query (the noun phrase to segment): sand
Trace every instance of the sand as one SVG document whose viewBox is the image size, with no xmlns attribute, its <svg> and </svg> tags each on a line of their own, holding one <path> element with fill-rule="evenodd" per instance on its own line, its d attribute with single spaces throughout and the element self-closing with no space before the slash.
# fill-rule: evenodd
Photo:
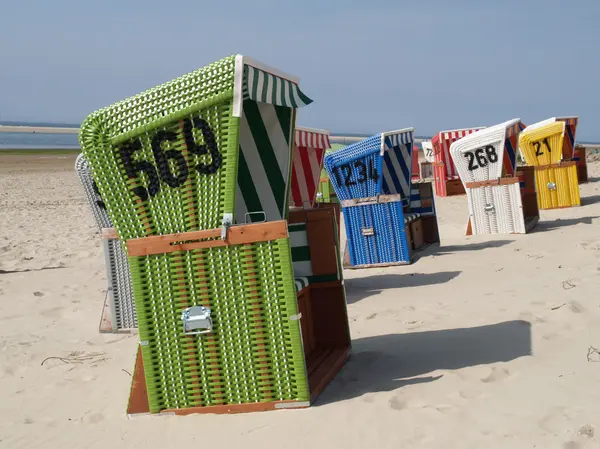
<svg viewBox="0 0 600 449">
<path fill-rule="evenodd" d="M 587 353 L 590 346 L 600 348 L 600 162 L 589 165 L 592 182 L 582 186 L 583 207 L 544 212 L 534 233 L 524 236 L 464 237 L 466 205 L 464 196 L 437 200 L 443 246 L 427 249 L 413 266 L 345 272 L 354 356 L 313 407 L 307 409 L 224 416 L 208 415 L 127 418 L 125 414 L 138 335 L 99 334 L 98 326 L 106 289 L 105 261 L 89 207 L 73 168 L 74 156 L 0 156 L 0 448 L 170 448 L 179 447 L 228 448 L 349 448 L 599 448 L 600 440 L 600 355 Z"/>
</svg>

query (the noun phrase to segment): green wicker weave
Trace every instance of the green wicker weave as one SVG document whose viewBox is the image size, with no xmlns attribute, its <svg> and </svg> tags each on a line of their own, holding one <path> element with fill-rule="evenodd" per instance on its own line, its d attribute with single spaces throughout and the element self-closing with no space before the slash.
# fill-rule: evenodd
<svg viewBox="0 0 600 449">
<path fill-rule="evenodd" d="M 122 242 L 136 238 L 218 228 L 229 213 L 236 222 L 245 222 L 247 213 L 266 211 L 268 221 L 286 218 L 295 109 L 311 102 L 299 89 L 296 79 L 237 54 L 91 114 L 81 126 L 80 143 L 113 224 Z M 297 311 L 289 238 L 274 241 L 146 256 L 129 256 L 150 411 L 219 405 L 288 400 L 309 401 L 308 387 L 299 323 L 290 319 Z M 199 336 L 184 335 L 181 314 L 187 307 L 203 305 L 212 309 L 213 332 Z M 236 188 L 245 197 L 236 199 Z"/>
<path fill-rule="evenodd" d="M 224 213 L 233 212 L 237 167 L 239 118 L 232 116 L 234 89 L 234 57 L 230 57 L 91 114 L 81 126 L 80 142 L 114 226 L 122 240 L 150 235 L 175 233 L 221 226 Z M 127 171 L 127 153 L 134 151 L 131 166 L 141 170 L 130 177 Z M 157 142 L 161 137 L 163 142 L 154 155 L 151 140 Z"/>
<path fill-rule="evenodd" d="M 289 239 L 281 239 L 276 241 L 130 258 L 136 295 L 142 353 L 151 414 L 166 409 L 287 400 L 308 401 L 309 396 L 305 365 L 298 322 L 290 320 L 297 310 L 291 267 Z M 193 305 L 210 307 L 213 317 L 213 332 L 199 337 L 182 334 L 181 311 Z"/>
<path fill-rule="evenodd" d="M 229 57 L 91 114 L 81 126 L 79 141 L 117 233 L 122 240 L 139 237 L 215 228 L 221 226 L 224 214 L 234 214 L 236 210 L 236 186 L 241 193 L 237 206 L 237 222 L 244 223 L 246 213 L 254 214 L 250 221 L 257 221 L 256 214 L 265 211 L 269 221 L 285 218 L 288 197 L 295 108 L 313 102 L 300 91 L 296 79 L 241 55 Z M 238 178 L 238 161 L 242 162 Z"/>
</svg>

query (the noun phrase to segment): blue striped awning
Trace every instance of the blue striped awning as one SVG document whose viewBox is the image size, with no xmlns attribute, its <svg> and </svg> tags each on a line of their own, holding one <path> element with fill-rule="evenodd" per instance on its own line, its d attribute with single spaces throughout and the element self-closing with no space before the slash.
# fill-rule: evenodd
<svg viewBox="0 0 600 449">
<path fill-rule="evenodd" d="M 313 102 L 313 100 L 306 96 L 300 89 L 298 84 L 249 65 L 244 65 L 243 99 L 250 99 L 259 102 L 292 108 L 297 108 L 305 106 Z"/>
<path fill-rule="evenodd" d="M 383 136 L 382 155 L 384 156 L 383 161 L 383 174 L 382 193 L 387 194 L 401 194 L 404 202 L 406 205 L 411 194 L 410 190 L 412 173 L 413 129 L 402 130 L 392 133 L 385 133 Z"/>
</svg>

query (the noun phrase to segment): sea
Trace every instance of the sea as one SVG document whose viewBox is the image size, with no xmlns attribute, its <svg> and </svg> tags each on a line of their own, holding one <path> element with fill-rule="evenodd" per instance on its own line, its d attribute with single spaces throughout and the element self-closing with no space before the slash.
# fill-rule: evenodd
<svg viewBox="0 0 600 449">
<path fill-rule="evenodd" d="M 10 149 L 29 150 L 53 149 L 76 150 L 80 148 L 77 134 L 18 133 L 12 133 L 0 132 L 0 151 Z M 0 125 L 11 126 L 53 127 L 66 128 L 79 128 L 79 124 L 50 123 L 42 122 L 28 122 L 6 121 L 0 121 Z M 371 134 L 331 133 L 332 137 L 336 136 L 357 137 L 366 138 Z M 589 142 L 577 141 L 577 143 L 589 146 L 593 145 L 598 147 L 594 149 L 595 153 L 599 153 L 600 149 L 600 143 L 597 141 L 593 143 Z M 424 136 L 415 136 L 416 143 L 420 143 L 423 140 L 428 140 L 432 137 Z M 344 137 L 338 137 L 338 141 L 342 142 Z M 342 146 L 349 144 L 351 142 L 343 142 Z"/>
<path fill-rule="evenodd" d="M 0 150 L 13 149 L 33 150 L 46 149 L 63 149 L 67 150 L 80 148 L 77 134 L 55 134 L 33 133 L 11 133 L 0 132 Z M 0 126 L 23 126 L 44 127 L 79 128 L 79 124 L 67 124 L 36 122 L 8 122 L 0 121 Z"/>
</svg>

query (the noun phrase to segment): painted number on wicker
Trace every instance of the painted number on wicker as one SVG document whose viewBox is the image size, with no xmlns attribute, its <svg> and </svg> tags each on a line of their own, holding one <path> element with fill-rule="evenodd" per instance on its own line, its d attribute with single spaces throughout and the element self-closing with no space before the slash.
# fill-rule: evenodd
<svg viewBox="0 0 600 449">
<path fill-rule="evenodd" d="M 148 178 L 148 187 L 138 186 L 132 191 L 143 200 L 156 195 L 160 192 L 161 180 L 171 188 L 178 188 L 185 183 L 189 175 L 189 168 L 182 152 L 173 149 L 164 151 L 162 145 L 166 142 L 176 142 L 180 139 L 176 132 L 166 131 L 159 131 L 151 137 L 151 147 L 156 167 L 151 162 L 144 160 L 134 160 L 134 153 L 142 149 L 142 144 L 139 139 L 126 144 L 119 149 L 120 155 L 129 179 L 133 179 L 144 173 Z M 204 120 L 198 117 L 192 120 L 184 119 L 182 132 L 187 148 L 190 152 L 198 156 L 209 154 L 211 158 L 211 164 L 198 163 L 194 168 L 201 174 L 207 175 L 216 173 L 222 164 L 222 156 L 218 149 L 214 134 L 208 123 Z M 201 130 L 205 144 L 200 145 L 194 140 L 193 129 Z M 176 167 L 175 173 L 171 172 L 172 166 Z"/>
<path fill-rule="evenodd" d="M 550 154 L 551 152 L 551 148 L 550 146 L 547 138 L 544 138 L 542 142 L 538 141 L 532 142 L 532 145 L 535 147 L 536 151 L 536 156 L 542 156 L 544 153 L 541 148 L 543 142 L 543 144 L 547 149 Z"/>
<path fill-rule="evenodd" d="M 463 155 L 468 159 L 468 170 L 473 171 L 479 168 L 485 167 L 490 163 L 494 163 L 498 161 L 498 155 L 495 148 L 491 145 L 487 145 L 486 147 L 477 149 L 472 152 L 468 152 Z"/>
<path fill-rule="evenodd" d="M 355 164 L 348 163 L 338 166 L 334 172 L 336 179 L 338 185 L 342 185 L 341 174 L 344 178 L 343 186 L 349 187 L 358 184 L 356 183 L 362 184 L 366 183 L 370 179 L 377 182 L 379 178 L 378 170 L 373 165 L 373 161 L 369 161 L 369 166 L 367 171 L 367 167 L 363 161 L 358 160 L 353 163 Z M 353 165 L 358 171 L 358 178 L 354 181 L 351 179 L 353 174 Z"/>
<path fill-rule="evenodd" d="M 433 158 L 433 150 L 431 148 L 427 148 L 426 147 L 425 152 L 426 159 L 430 159 Z"/>
</svg>

